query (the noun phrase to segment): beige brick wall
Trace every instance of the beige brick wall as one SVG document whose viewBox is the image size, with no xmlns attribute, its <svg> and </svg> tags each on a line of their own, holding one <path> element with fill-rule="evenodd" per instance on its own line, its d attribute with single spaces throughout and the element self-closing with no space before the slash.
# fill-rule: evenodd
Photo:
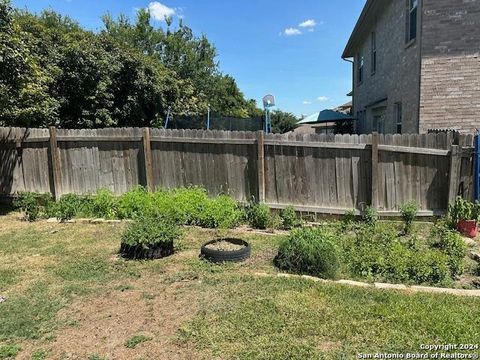
<svg viewBox="0 0 480 360">
<path fill-rule="evenodd" d="M 424 132 L 430 129 L 455 129 L 464 132 L 471 132 L 480 127 L 480 0 L 424 0 L 422 31 L 422 48 L 420 114 L 420 131 Z"/>
<path fill-rule="evenodd" d="M 374 110 L 367 108 L 368 105 L 383 98 L 388 97 L 386 104 L 385 133 L 396 133 L 395 103 L 402 102 L 403 122 L 403 133 L 418 133 L 420 61 L 420 50 L 419 39 L 408 47 L 405 42 L 406 32 L 406 2 L 402 0 L 383 0 L 382 9 L 377 15 L 375 21 L 363 30 L 363 39 L 357 46 L 356 52 L 363 54 L 365 59 L 364 74 L 364 80 L 361 85 L 357 83 L 357 71 L 355 65 L 354 76 L 354 115 L 359 111 L 366 111 L 366 119 L 364 123 L 358 124 L 357 133 L 371 133 L 372 129 Z M 377 70 L 375 74 L 371 74 L 371 31 L 376 31 L 377 45 Z"/>
</svg>

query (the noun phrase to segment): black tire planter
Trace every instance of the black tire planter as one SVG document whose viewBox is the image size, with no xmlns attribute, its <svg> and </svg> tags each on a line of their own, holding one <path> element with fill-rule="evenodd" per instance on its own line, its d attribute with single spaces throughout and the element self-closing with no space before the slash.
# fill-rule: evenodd
<svg viewBox="0 0 480 360">
<path fill-rule="evenodd" d="M 121 244 L 120 253 L 124 258 L 135 260 L 142 260 L 140 259 L 150 260 L 163 258 L 172 255 L 174 252 L 173 242 L 170 244 L 160 244 L 155 246 L 151 248 L 146 248 L 141 245 L 134 246 L 125 244 Z"/>
<path fill-rule="evenodd" d="M 251 253 L 251 247 L 249 243 L 245 241 L 240 239 L 230 238 L 220 239 L 210 241 L 204 244 L 201 248 L 201 257 L 209 261 L 214 263 L 233 262 L 240 262 L 245 260 L 250 257 Z M 229 242 L 233 244 L 244 246 L 242 249 L 229 251 L 217 250 L 206 247 L 208 246 L 223 241 Z"/>
</svg>

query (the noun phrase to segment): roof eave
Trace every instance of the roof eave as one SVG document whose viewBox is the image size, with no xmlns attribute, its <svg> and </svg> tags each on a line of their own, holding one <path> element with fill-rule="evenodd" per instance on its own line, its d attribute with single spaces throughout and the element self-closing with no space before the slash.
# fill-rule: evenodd
<svg viewBox="0 0 480 360">
<path fill-rule="evenodd" d="M 354 46 L 357 39 L 356 38 L 358 34 L 362 28 L 368 16 L 373 5 L 377 0 L 367 0 L 367 1 L 358 20 L 343 52 L 342 57 L 344 59 L 353 58 L 355 55 L 354 50 Z"/>
</svg>

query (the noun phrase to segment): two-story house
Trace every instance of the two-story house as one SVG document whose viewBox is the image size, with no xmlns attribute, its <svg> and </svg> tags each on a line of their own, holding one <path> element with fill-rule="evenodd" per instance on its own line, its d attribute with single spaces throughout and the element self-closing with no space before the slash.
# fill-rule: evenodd
<svg viewBox="0 0 480 360">
<path fill-rule="evenodd" d="M 375 131 L 382 133 L 424 133 L 431 129 L 452 129 L 464 132 L 471 132 L 480 127 L 480 0 L 368 0 L 349 40 L 342 57 L 353 64 L 353 113 L 356 118 L 356 132 L 369 133 Z"/>
</svg>

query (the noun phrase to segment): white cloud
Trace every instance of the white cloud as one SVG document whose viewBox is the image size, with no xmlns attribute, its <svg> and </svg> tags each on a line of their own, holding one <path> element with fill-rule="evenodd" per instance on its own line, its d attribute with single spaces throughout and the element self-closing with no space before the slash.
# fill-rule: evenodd
<svg viewBox="0 0 480 360">
<path fill-rule="evenodd" d="M 306 28 L 312 28 L 316 26 L 317 24 L 315 20 L 313 19 L 308 19 L 299 24 L 299 27 Z"/>
<path fill-rule="evenodd" d="M 317 98 L 317 101 L 322 102 L 328 101 L 329 99 L 329 98 L 325 96 L 321 96 Z"/>
<path fill-rule="evenodd" d="M 304 102 L 303 100 L 303 105 L 307 105 L 312 104 L 312 101 L 305 100 Z"/>
<path fill-rule="evenodd" d="M 170 17 L 175 15 L 176 14 L 176 10 L 165 5 L 159 2 L 152 2 L 148 4 L 148 9 L 153 19 L 160 21 L 164 21 L 166 17 Z"/>
<path fill-rule="evenodd" d="M 299 29 L 295 28 L 288 28 L 284 30 L 284 34 L 288 36 L 301 35 L 302 33 Z"/>
</svg>

